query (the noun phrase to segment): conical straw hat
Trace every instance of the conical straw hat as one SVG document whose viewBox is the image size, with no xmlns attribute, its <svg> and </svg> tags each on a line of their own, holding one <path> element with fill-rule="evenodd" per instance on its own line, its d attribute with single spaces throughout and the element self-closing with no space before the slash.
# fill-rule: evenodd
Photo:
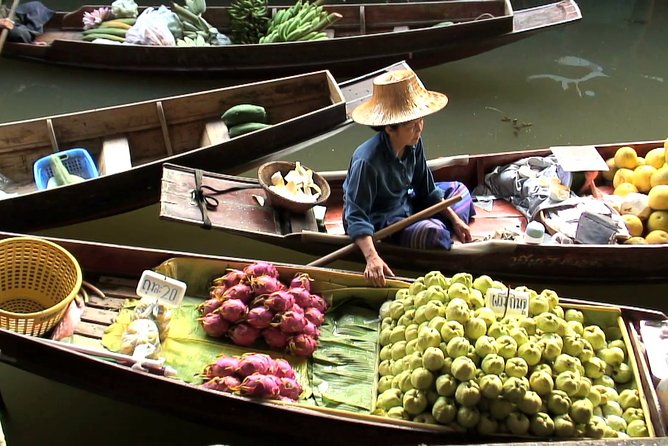
<svg viewBox="0 0 668 446">
<path fill-rule="evenodd" d="M 410 70 L 398 70 L 385 73 L 375 78 L 373 84 L 373 91 L 371 99 L 361 104 L 353 110 L 352 117 L 354 121 L 360 124 L 371 126 L 383 126 L 402 123 L 421 118 L 438 111 L 446 106 L 448 99 L 445 94 L 433 91 L 426 90 L 422 83 L 414 72 Z"/>
</svg>

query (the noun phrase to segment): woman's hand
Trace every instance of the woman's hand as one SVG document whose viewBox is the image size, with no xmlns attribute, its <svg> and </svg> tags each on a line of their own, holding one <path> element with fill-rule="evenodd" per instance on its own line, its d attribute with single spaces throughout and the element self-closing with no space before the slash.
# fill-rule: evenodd
<svg viewBox="0 0 668 446">
<path fill-rule="evenodd" d="M 366 279 L 372 282 L 375 287 L 384 287 L 386 283 L 386 276 L 394 276 L 394 274 L 387 264 L 377 254 L 368 258 L 364 274 Z"/>
<path fill-rule="evenodd" d="M 471 229 L 452 209 L 448 207 L 444 212 L 445 216 L 449 219 L 452 224 L 454 231 L 456 235 L 462 243 L 467 243 L 472 241 Z"/>
<path fill-rule="evenodd" d="M 472 241 L 471 228 L 459 218 L 457 222 L 453 222 L 454 230 L 457 236 L 463 243 L 467 243 Z"/>
<path fill-rule="evenodd" d="M 394 276 L 394 273 L 378 254 L 376 250 L 372 237 L 369 235 L 356 238 L 355 242 L 362 252 L 366 260 L 366 267 L 364 271 L 365 278 L 371 282 L 374 286 L 379 287 L 385 286 L 386 282 L 386 276 Z"/>
</svg>

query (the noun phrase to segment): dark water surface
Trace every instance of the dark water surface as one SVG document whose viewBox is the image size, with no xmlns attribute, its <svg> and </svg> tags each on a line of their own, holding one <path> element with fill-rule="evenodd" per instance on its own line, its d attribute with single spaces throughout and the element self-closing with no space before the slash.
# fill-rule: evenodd
<svg viewBox="0 0 668 446">
<path fill-rule="evenodd" d="M 427 119 L 424 136 L 429 157 L 459 154 L 497 152 L 558 145 L 665 139 L 668 135 L 667 105 L 668 57 L 665 31 L 668 27 L 668 2 L 645 0 L 580 0 L 584 20 L 478 56 L 417 72 L 428 88 L 447 93 L 451 101 L 445 110 Z M 186 421 L 92 395 L 36 377 L 3 364 L 0 368 L 0 390 L 7 406 L 1 420 L 10 446 L 84 444 L 108 445 L 127 444 L 261 444 L 266 441 L 230 432 L 225 426 L 209 430 Z M 192 75 L 160 75 L 82 70 L 0 59 L 0 123 L 185 93 L 229 84 L 233 81 Z M 309 262 L 313 257 L 197 228 L 158 220 L 158 205 L 122 215 L 43 232 L 50 235 L 116 243 L 290 262 Z M 548 286 L 563 295 L 644 306 L 667 311 L 668 278 L 664 283 L 623 284 L 526 283 L 538 290 Z M 339 135 L 289 156 L 317 170 L 344 169 L 355 146 L 370 135 L 369 129 L 355 125 Z M 71 9 L 83 3 L 61 0 L 46 3 L 54 9 Z M 333 266 L 361 270 L 361 264 L 338 262 Z M 428 271 L 399 271 L 400 275 L 418 277 Z M 516 9 L 541 2 L 512 1 Z M 528 125 L 516 131 L 506 117 Z"/>
</svg>

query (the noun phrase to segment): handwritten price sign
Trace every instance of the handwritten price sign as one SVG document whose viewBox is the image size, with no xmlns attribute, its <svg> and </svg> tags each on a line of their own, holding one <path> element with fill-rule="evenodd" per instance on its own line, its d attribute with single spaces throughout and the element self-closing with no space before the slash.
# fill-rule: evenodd
<svg viewBox="0 0 668 446">
<path fill-rule="evenodd" d="M 180 305 L 184 297 L 187 286 L 185 283 L 164 275 L 159 274 L 149 270 L 143 272 L 135 293 L 141 297 L 151 298 L 156 299 L 160 302 L 176 306 Z"/>
</svg>

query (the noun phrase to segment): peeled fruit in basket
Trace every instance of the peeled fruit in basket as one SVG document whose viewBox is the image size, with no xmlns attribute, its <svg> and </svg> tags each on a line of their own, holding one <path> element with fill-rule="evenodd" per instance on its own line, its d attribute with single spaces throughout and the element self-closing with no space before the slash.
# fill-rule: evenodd
<svg viewBox="0 0 668 446">
<path fill-rule="evenodd" d="M 659 185 L 653 187 L 650 191 L 648 195 L 648 203 L 651 208 L 655 210 L 668 210 L 668 185 Z"/>
<path fill-rule="evenodd" d="M 637 152 L 632 147 L 628 146 L 618 148 L 614 156 L 615 163 L 618 168 L 624 168 L 633 169 L 638 166 L 639 162 Z"/>
</svg>

